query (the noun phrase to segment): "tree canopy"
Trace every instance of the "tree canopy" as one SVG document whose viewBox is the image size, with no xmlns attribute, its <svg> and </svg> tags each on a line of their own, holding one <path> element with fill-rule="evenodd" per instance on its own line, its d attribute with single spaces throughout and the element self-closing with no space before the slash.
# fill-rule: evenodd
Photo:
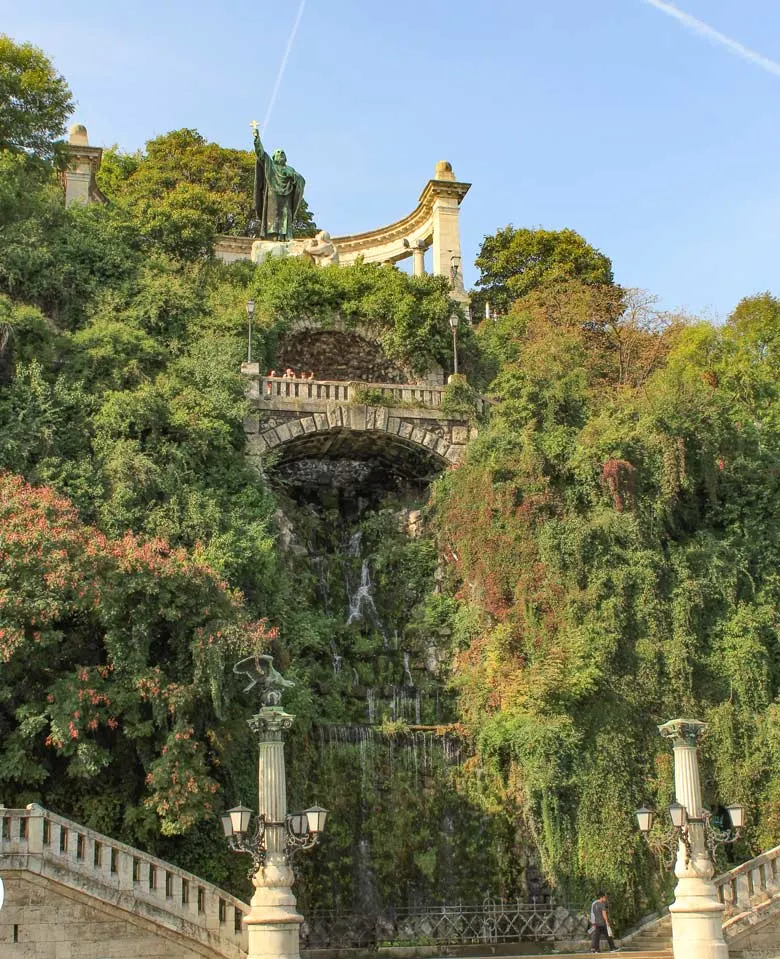
<svg viewBox="0 0 780 959">
<path fill-rule="evenodd" d="M 480 272 L 477 295 L 474 299 L 475 316 L 483 315 L 485 301 L 489 301 L 492 309 L 500 313 L 506 312 L 514 300 L 527 294 L 540 285 L 560 281 L 576 279 L 588 284 L 605 285 L 613 282 L 612 269 L 610 259 L 593 247 L 574 230 L 549 231 L 542 229 L 515 228 L 510 225 L 483 240 L 476 262 Z"/>
<path fill-rule="evenodd" d="M 27 153 L 45 160 L 52 160 L 56 151 L 56 141 L 64 134 L 66 120 L 73 110 L 71 91 L 64 77 L 57 73 L 50 60 L 41 50 L 29 43 L 18 44 L 5 34 L 0 34 L 0 149 Z"/>
<path fill-rule="evenodd" d="M 144 152 L 126 154 L 114 149 L 105 152 L 98 177 L 100 187 L 107 197 L 128 212 L 143 234 L 168 253 L 188 259 L 210 254 L 216 234 L 243 234 L 246 230 L 250 219 L 253 200 L 254 154 L 249 151 L 230 149 L 208 142 L 195 130 L 186 128 L 167 133 L 148 141 Z M 295 235 L 308 236 L 316 233 L 316 226 L 304 199 L 295 224 Z"/>
</svg>

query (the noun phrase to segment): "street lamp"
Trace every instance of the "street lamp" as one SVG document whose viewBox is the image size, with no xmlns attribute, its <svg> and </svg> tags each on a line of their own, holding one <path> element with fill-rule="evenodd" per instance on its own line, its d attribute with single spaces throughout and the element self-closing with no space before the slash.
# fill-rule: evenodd
<svg viewBox="0 0 780 959">
<path fill-rule="evenodd" d="M 454 313 L 449 316 L 449 324 L 452 332 L 453 340 L 453 356 L 454 360 L 453 369 L 454 374 L 458 375 L 458 363 L 457 340 L 457 335 L 459 318 L 457 314 Z"/>
<path fill-rule="evenodd" d="M 644 806 L 636 811 L 636 817 L 640 831 L 643 835 L 647 835 L 651 830 L 654 822 L 655 814 L 653 810 L 645 806 Z"/>
<path fill-rule="evenodd" d="M 247 959 L 276 956 L 292 959 L 299 957 L 299 928 L 304 919 L 295 908 L 296 901 L 291 889 L 294 878 L 291 866 L 292 857 L 297 850 L 313 848 L 322 837 L 328 813 L 323 807 L 315 806 L 298 813 L 287 813 L 284 735 L 295 718 L 281 707 L 282 690 L 293 685 L 274 668 L 271 656 L 258 654 L 247 658 L 234 665 L 234 672 L 250 679 L 245 691 L 260 686 L 262 707 L 248 722 L 259 741 L 259 770 L 258 814 L 245 805 L 230 809 L 221 820 L 224 834 L 232 851 L 251 854 L 252 862 L 249 874 L 255 889 L 249 912 L 244 919 L 248 935 Z"/>
<path fill-rule="evenodd" d="M 252 363 L 252 350 L 253 328 L 253 323 L 255 307 L 255 303 L 253 299 L 249 299 L 246 304 L 246 309 L 248 320 L 248 355 L 247 362 Z"/>
<path fill-rule="evenodd" d="M 707 725 L 697 720 L 677 719 L 658 726 L 662 737 L 672 740 L 674 750 L 675 800 L 668 806 L 673 829 L 672 835 L 661 841 L 660 847 L 676 847 L 675 874 L 678 880 L 675 890 L 675 900 L 670 907 L 674 959 L 728 959 L 728 950 L 723 936 L 722 923 L 723 906 L 712 881 L 715 872 L 714 853 L 719 844 L 735 842 L 744 823 L 744 808 L 738 804 L 727 806 L 732 828 L 724 831 L 714 825 L 711 814 L 702 804 L 698 759 L 698 741 Z M 654 811 L 644 805 L 636 814 L 640 831 L 647 836 L 651 831 L 654 820 Z"/>
</svg>

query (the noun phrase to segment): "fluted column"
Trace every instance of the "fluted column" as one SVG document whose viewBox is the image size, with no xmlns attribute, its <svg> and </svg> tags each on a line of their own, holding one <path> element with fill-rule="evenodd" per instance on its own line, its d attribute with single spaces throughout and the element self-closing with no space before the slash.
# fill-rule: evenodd
<svg viewBox="0 0 780 959">
<path fill-rule="evenodd" d="M 259 792 L 259 813 L 265 817 L 266 862 L 253 877 L 255 892 L 250 904 L 250 911 L 244 920 L 248 934 L 247 959 L 299 959 L 299 928 L 304 918 L 297 912 L 295 899 L 291 887 L 294 879 L 293 872 L 286 859 L 286 778 L 284 754 L 284 731 L 290 728 L 294 717 L 277 706 L 265 706 L 250 721 L 251 728 L 258 734 L 259 744 L 258 782 Z"/>
<path fill-rule="evenodd" d="M 722 925 L 724 906 L 720 903 L 713 883 L 714 865 L 707 851 L 702 818 L 702 802 L 698 760 L 698 739 L 707 725 L 697 720 L 676 719 L 659 726 L 660 735 L 671 740 L 674 748 L 675 786 L 676 801 L 685 806 L 689 822 L 687 827 L 691 850 L 689 859 L 685 844 L 679 841 L 675 871 L 678 881 L 675 891 L 675 901 L 670 907 L 672 922 L 674 959 L 728 959 L 728 950 L 723 936 Z"/>
</svg>

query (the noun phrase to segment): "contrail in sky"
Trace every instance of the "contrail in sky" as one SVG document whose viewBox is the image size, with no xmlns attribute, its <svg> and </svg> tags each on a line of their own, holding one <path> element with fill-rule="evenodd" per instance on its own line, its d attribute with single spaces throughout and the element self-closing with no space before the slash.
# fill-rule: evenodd
<svg viewBox="0 0 780 959">
<path fill-rule="evenodd" d="M 724 46 L 736 55 L 745 59 L 771 73 L 780 76 L 780 63 L 773 60 L 751 49 L 680 9 L 666 0 L 643 0 L 647 3 L 680 22 L 696 33 Z"/>
<path fill-rule="evenodd" d="M 275 104 L 280 85 L 305 7 L 306 0 L 301 0 L 293 27 L 289 37 L 279 69 L 270 99 L 264 121 L 262 127 L 263 136 L 265 136 L 273 108 Z"/>
</svg>

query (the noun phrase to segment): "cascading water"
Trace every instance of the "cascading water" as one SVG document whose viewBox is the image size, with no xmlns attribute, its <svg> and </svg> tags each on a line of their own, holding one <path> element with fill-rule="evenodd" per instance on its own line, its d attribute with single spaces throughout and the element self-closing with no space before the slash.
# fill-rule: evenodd
<svg viewBox="0 0 780 959">
<path fill-rule="evenodd" d="M 453 727 L 437 725 L 452 719 L 438 665 L 445 660 L 427 655 L 432 644 L 446 644 L 421 626 L 422 599 L 433 589 L 435 559 L 424 545 L 409 542 L 398 519 L 398 511 L 330 497 L 301 513 L 301 526 L 309 532 L 311 564 L 304 579 L 324 615 L 304 620 L 299 642 L 308 660 L 309 682 L 317 707 L 313 739 L 298 742 L 299 774 L 290 780 L 306 786 L 305 802 L 312 796 L 329 809 L 335 827 L 329 853 L 301 886 L 302 903 L 358 912 L 391 910 L 412 901 L 440 902 L 441 867 L 452 873 L 447 892 L 470 899 L 490 886 L 496 865 L 489 855 L 475 872 L 472 851 L 461 848 L 462 838 L 475 835 L 482 826 L 468 800 L 457 795 L 454 784 L 463 746 Z M 442 815 L 451 810 L 454 837 L 442 837 Z"/>
</svg>

